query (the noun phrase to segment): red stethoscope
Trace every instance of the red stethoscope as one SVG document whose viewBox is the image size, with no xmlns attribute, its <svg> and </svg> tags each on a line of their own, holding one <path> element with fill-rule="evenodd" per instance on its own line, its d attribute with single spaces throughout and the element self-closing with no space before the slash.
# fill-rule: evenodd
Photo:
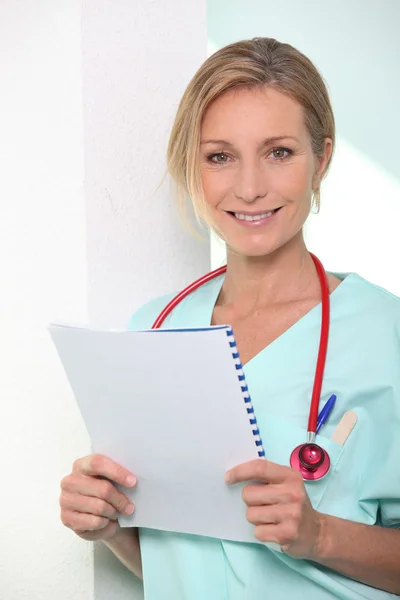
<svg viewBox="0 0 400 600">
<path fill-rule="evenodd" d="M 328 453 L 319 445 L 315 443 L 319 403 L 326 360 L 329 332 L 330 310 L 329 288 L 326 273 L 322 264 L 316 256 L 311 254 L 320 282 L 322 301 L 322 313 L 320 339 L 309 416 L 307 431 L 307 442 L 296 447 L 291 454 L 290 461 L 291 467 L 299 471 L 305 480 L 313 481 L 318 480 L 325 476 L 330 468 L 330 459 Z M 173 298 L 166 306 L 153 324 L 152 329 L 158 329 L 170 313 L 186 296 L 207 282 L 225 273 L 227 268 L 223 266 L 205 275 L 192 283 Z"/>
</svg>

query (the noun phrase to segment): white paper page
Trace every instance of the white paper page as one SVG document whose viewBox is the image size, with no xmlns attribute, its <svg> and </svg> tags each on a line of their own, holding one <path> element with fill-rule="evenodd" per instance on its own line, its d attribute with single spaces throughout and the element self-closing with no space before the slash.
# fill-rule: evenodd
<svg viewBox="0 0 400 600">
<path fill-rule="evenodd" d="M 245 542 L 258 542 L 253 534 L 254 528 L 245 518 L 246 507 L 241 497 L 242 484 L 227 486 L 223 480 L 225 471 L 237 464 L 258 458 L 258 451 L 238 378 L 226 328 L 212 328 L 196 331 L 101 331 L 53 324 L 49 328 L 91 438 L 94 452 L 106 455 L 135 474 L 139 482 L 134 489 L 122 488 L 136 506 L 134 515 L 119 519 L 121 526 L 137 526 L 202 535 Z"/>
</svg>

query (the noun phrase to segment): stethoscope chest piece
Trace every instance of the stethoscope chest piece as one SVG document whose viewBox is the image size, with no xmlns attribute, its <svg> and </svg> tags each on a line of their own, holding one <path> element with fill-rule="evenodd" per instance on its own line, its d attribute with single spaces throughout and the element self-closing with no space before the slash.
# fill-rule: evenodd
<svg viewBox="0 0 400 600">
<path fill-rule="evenodd" d="M 290 459 L 290 463 L 291 467 L 299 471 L 303 477 L 304 480 L 312 481 L 321 479 L 327 474 L 330 468 L 330 459 L 328 454 L 320 445 L 313 443 L 307 443 L 297 446 L 292 453 Z"/>
</svg>

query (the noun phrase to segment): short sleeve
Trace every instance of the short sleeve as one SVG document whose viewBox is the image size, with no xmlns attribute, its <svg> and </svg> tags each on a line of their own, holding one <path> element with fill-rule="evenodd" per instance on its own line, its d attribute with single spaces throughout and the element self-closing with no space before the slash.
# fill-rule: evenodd
<svg viewBox="0 0 400 600">
<path fill-rule="evenodd" d="M 379 487 L 378 500 L 379 504 L 378 519 L 378 524 L 387 527 L 400 529 L 400 470 L 399 466 L 400 454 L 400 419 L 397 418 L 397 423 L 396 432 L 393 432 L 392 438 L 388 446 L 388 451 L 386 460 L 383 466 L 383 476 L 381 480 L 378 475 L 377 480 L 381 482 Z"/>
<path fill-rule="evenodd" d="M 327 478 L 321 499 L 317 507 L 318 512 L 355 522 L 391 528 L 400 528 L 400 471 L 398 467 L 400 448 L 399 422 L 396 409 L 395 392 L 390 386 L 382 386 L 379 390 L 375 389 L 368 395 L 368 391 L 357 397 L 358 405 L 350 408 L 357 416 L 356 423 L 344 445 L 340 447 L 339 459 L 335 463 L 335 455 L 330 452 L 333 459 L 333 468 Z M 315 492 L 311 486 L 311 498 Z"/>
<path fill-rule="evenodd" d="M 158 316 L 175 294 L 169 294 L 154 299 L 145 304 L 134 313 L 130 319 L 127 326 L 128 330 L 139 330 L 150 329 Z M 164 323 L 167 324 L 168 317 Z"/>
<path fill-rule="evenodd" d="M 385 384 L 378 401 L 374 404 L 373 425 L 371 429 L 370 444 L 371 463 L 373 467 L 369 480 L 369 485 L 378 501 L 378 508 L 377 523 L 385 527 L 400 529 L 400 381 L 400 303 L 398 298 L 390 296 L 391 301 L 388 307 L 388 316 L 380 330 L 380 347 L 381 364 L 377 363 L 383 373 L 380 377 Z"/>
<path fill-rule="evenodd" d="M 392 345 L 390 355 L 386 360 L 390 374 L 387 379 L 387 415 L 382 437 L 382 444 L 386 442 L 386 451 L 383 463 L 383 475 L 380 488 L 381 492 L 378 496 L 379 504 L 378 518 L 382 526 L 400 529 L 400 409 L 400 303 L 396 297 L 396 314 L 393 328 L 389 328 Z M 383 410 L 382 405 L 379 412 Z"/>
<path fill-rule="evenodd" d="M 355 486 L 360 485 L 360 502 L 364 509 L 372 514 L 374 505 L 376 512 L 376 524 L 390 528 L 400 528 L 400 471 L 399 467 L 400 453 L 400 412 L 399 408 L 400 390 L 398 386 L 397 375 L 395 371 L 390 383 L 388 378 L 386 386 L 382 386 L 379 392 L 375 391 L 370 397 L 369 410 L 359 408 L 357 411 L 360 418 L 360 439 L 362 451 L 358 457 L 360 470 L 359 479 Z"/>
</svg>

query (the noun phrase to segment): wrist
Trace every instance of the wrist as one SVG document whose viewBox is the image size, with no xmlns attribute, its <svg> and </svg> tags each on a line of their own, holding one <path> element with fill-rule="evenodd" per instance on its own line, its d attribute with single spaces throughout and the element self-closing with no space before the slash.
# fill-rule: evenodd
<svg viewBox="0 0 400 600">
<path fill-rule="evenodd" d="M 329 552 L 328 550 L 330 543 L 330 535 L 329 520 L 329 516 L 322 513 L 317 513 L 318 525 L 318 531 L 314 547 L 313 556 L 309 559 L 314 561 L 319 562 L 327 556 Z"/>
<path fill-rule="evenodd" d="M 137 528 L 122 528 L 118 526 L 114 534 L 112 537 L 102 540 L 110 549 L 115 547 L 119 547 L 125 545 L 127 541 L 131 540 L 136 537 L 137 537 L 138 533 Z"/>
<path fill-rule="evenodd" d="M 104 540 L 105 544 L 124 565 L 138 577 L 142 580 L 142 571 L 140 547 L 138 528 L 118 528 L 114 536 L 108 540 Z"/>
</svg>

